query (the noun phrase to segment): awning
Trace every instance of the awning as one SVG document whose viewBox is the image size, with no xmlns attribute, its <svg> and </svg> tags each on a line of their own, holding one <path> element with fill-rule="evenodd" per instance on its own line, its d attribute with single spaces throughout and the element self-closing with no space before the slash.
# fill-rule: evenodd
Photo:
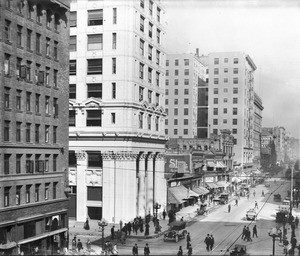
<svg viewBox="0 0 300 256">
<path fill-rule="evenodd" d="M 217 186 L 217 184 L 213 182 L 206 182 L 206 184 L 209 188 L 214 189 L 214 188 L 218 188 L 220 186 Z"/>
<path fill-rule="evenodd" d="M 0 244 L 0 248 L 1 250 L 10 249 L 16 247 L 17 243 L 13 241 L 11 242 L 9 242 L 5 244 Z"/>
<path fill-rule="evenodd" d="M 185 202 L 184 199 L 187 199 L 189 197 L 189 193 L 188 189 L 181 185 L 179 186 L 173 187 L 169 187 L 168 190 L 168 203 L 171 204 L 181 204 Z"/>
<path fill-rule="evenodd" d="M 190 189 L 188 189 L 188 198 L 193 197 L 199 197 L 200 194 Z"/>
<path fill-rule="evenodd" d="M 208 167 L 213 167 L 214 168 L 216 166 L 214 162 L 212 161 L 208 161 L 207 164 Z"/>
<path fill-rule="evenodd" d="M 222 187 L 227 188 L 228 186 L 230 184 L 225 181 L 218 181 L 216 184 L 220 187 Z"/>
<path fill-rule="evenodd" d="M 232 182 L 234 182 L 238 183 L 242 181 L 242 180 L 237 177 L 233 177 L 232 180 Z"/>
<path fill-rule="evenodd" d="M 208 192 L 210 191 L 205 188 L 200 186 L 198 187 L 194 187 L 192 190 L 200 195 L 204 195 L 210 193 Z"/>
<path fill-rule="evenodd" d="M 226 167 L 222 162 L 218 161 L 216 163 L 216 168 L 226 168 Z"/>
</svg>

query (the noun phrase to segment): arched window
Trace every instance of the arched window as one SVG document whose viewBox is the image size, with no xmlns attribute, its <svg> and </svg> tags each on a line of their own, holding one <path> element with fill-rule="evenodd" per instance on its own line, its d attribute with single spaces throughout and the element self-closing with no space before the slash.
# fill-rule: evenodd
<svg viewBox="0 0 300 256">
<path fill-rule="evenodd" d="M 40 5 L 38 4 L 36 7 L 36 21 L 40 23 L 41 23 L 41 17 L 43 16 L 42 11 L 42 9 Z"/>
<path fill-rule="evenodd" d="M 60 16 L 56 13 L 54 16 L 54 29 L 58 31 L 59 31 L 60 20 Z"/>
<path fill-rule="evenodd" d="M 46 24 L 48 28 L 51 28 L 52 18 L 52 12 L 49 10 L 48 9 L 46 13 L 47 23 Z"/>
</svg>

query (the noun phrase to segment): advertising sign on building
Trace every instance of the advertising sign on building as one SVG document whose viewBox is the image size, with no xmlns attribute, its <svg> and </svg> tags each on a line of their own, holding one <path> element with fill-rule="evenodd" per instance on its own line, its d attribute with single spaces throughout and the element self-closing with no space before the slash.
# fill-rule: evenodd
<svg viewBox="0 0 300 256">
<path fill-rule="evenodd" d="M 183 173 L 189 173 L 190 171 L 190 155 L 166 155 L 165 160 L 166 158 L 165 167 L 165 172 L 168 173 L 176 173 L 174 172 Z"/>
</svg>

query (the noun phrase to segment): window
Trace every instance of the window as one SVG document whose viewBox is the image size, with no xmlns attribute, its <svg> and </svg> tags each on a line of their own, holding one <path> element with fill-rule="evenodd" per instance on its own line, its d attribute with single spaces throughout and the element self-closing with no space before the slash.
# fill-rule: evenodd
<svg viewBox="0 0 300 256">
<path fill-rule="evenodd" d="M 178 79 L 175 79 L 174 82 L 175 85 L 178 85 Z"/>
<path fill-rule="evenodd" d="M 184 59 L 184 64 L 185 66 L 189 66 L 189 59 Z"/>
<path fill-rule="evenodd" d="M 53 184 L 53 192 L 52 196 L 53 194 L 53 199 L 56 199 L 57 195 L 57 184 L 59 183 L 55 182 Z"/>
<path fill-rule="evenodd" d="M 10 194 L 10 188 L 12 187 L 4 187 L 4 206 L 7 207 L 9 206 L 10 202 L 9 198 Z"/>
<path fill-rule="evenodd" d="M 214 68 L 214 74 L 217 74 L 215 75 L 219 74 L 219 69 L 218 68 Z"/>
<path fill-rule="evenodd" d="M 189 69 L 185 69 L 184 71 L 184 75 L 189 75 Z"/>
<path fill-rule="evenodd" d="M 53 142 L 54 144 L 57 143 L 57 126 L 53 126 Z"/>
<path fill-rule="evenodd" d="M 160 94 L 156 93 L 155 96 L 155 105 L 158 106 L 159 104 Z"/>
<path fill-rule="evenodd" d="M 227 97 L 226 99 L 225 97 L 223 100 L 224 103 L 227 103 L 228 101 Z"/>
<path fill-rule="evenodd" d="M 152 68 L 148 67 L 148 82 L 151 83 L 152 83 Z"/>
<path fill-rule="evenodd" d="M 26 64 L 26 81 L 30 82 L 31 80 L 31 68 L 32 62 L 31 61 L 27 61 Z"/>
<path fill-rule="evenodd" d="M 101 153 L 99 152 L 88 152 L 88 166 L 91 167 L 102 167 L 102 160 Z"/>
<path fill-rule="evenodd" d="M 13 0 L 6 0 L 5 2 L 5 6 L 7 9 L 11 9 L 11 3 L 12 5 L 11 1 Z"/>
<path fill-rule="evenodd" d="M 17 122 L 16 125 L 16 142 L 21 142 L 21 127 L 22 123 L 21 122 Z"/>
<path fill-rule="evenodd" d="M 30 142 L 30 141 L 31 137 L 30 139 L 31 135 L 31 124 L 30 123 L 26 123 L 26 142 Z"/>
<path fill-rule="evenodd" d="M 10 42 L 11 40 L 11 22 L 9 20 L 5 20 L 4 34 L 4 38 L 5 42 Z"/>
<path fill-rule="evenodd" d="M 36 94 L 35 101 L 35 111 L 36 113 L 40 113 L 40 94 Z"/>
<path fill-rule="evenodd" d="M 156 64 L 159 65 L 160 63 L 160 51 L 157 50 L 156 53 Z"/>
<path fill-rule="evenodd" d="M 22 60 L 21 58 L 17 58 L 16 65 L 16 74 L 18 79 L 21 78 L 25 78 L 26 76 L 24 68 L 24 66 L 22 66 Z"/>
<path fill-rule="evenodd" d="M 214 58 L 214 64 L 217 65 L 219 64 L 219 58 Z"/>
<path fill-rule="evenodd" d="M 30 112 L 31 110 L 31 93 L 30 92 L 26 92 L 26 111 Z"/>
<path fill-rule="evenodd" d="M 155 131 L 159 131 L 159 117 L 155 117 Z"/>
<path fill-rule="evenodd" d="M 77 37 L 75 36 L 70 36 L 69 49 L 70 52 L 73 52 L 77 50 L 76 45 L 77 41 Z"/>
<path fill-rule="evenodd" d="M 10 162 L 10 156 L 12 155 L 8 154 L 4 154 L 4 174 L 9 174 L 10 169 L 10 165 L 9 160 Z"/>
<path fill-rule="evenodd" d="M 92 35 L 88 35 L 88 44 L 87 46 L 88 50 L 102 50 L 103 48 L 103 35 L 101 34 L 94 34 Z"/>
<path fill-rule="evenodd" d="M 100 126 L 102 125 L 101 114 L 101 110 L 88 110 L 86 111 L 87 113 L 86 126 Z"/>
<path fill-rule="evenodd" d="M 233 84 L 238 84 L 238 78 L 233 78 Z"/>
<path fill-rule="evenodd" d="M 113 24 L 117 24 L 117 8 L 113 8 Z"/>
<path fill-rule="evenodd" d="M 158 28 L 156 34 L 157 39 L 157 43 L 160 44 L 160 34 L 161 32 Z"/>
<path fill-rule="evenodd" d="M 238 104 L 238 98 L 233 98 L 233 104 Z"/>
<path fill-rule="evenodd" d="M 228 78 L 224 78 L 224 83 L 228 83 Z"/>
<path fill-rule="evenodd" d="M 227 124 L 227 119 L 223 119 L 223 124 Z"/>
<path fill-rule="evenodd" d="M 214 104 L 218 104 L 218 98 L 214 98 L 213 101 Z"/>
<path fill-rule="evenodd" d="M 184 95 L 188 95 L 189 93 L 189 89 L 184 89 Z"/>
<path fill-rule="evenodd" d="M 178 95 L 178 89 L 175 89 L 174 91 L 174 95 Z"/>
<path fill-rule="evenodd" d="M 233 125 L 237 125 L 237 119 L 233 119 L 232 122 L 233 120 Z"/>
<path fill-rule="evenodd" d="M 17 154 L 16 157 L 16 172 L 17 174 L 21 173 L 21 162 L 22 154 Z"/>
<path fill-rule="evenodd" d="M 223 91 L 224 93 L 228 93 L 228 88 L 224 88 Z"/>
<path fill-rule="evenodd" d="M 144 78 L 144 64 L 142 63 L 140 63 L 139 68 L 139 78 L 142 79 Z"/>
<path fill-rule="evenodd" d="M 153 2 L 151 1 L 149 1 L 149 12 L 152 17 L 153 14 Z"/>
<path fill-rule="evenodd" d="M 50 199 L 49 198 L 49 187 L 50 183 L 45 183 L 44 198 L 46 200 Z"/>
<path fill-rule="evenodd" d="M 56 61 L 58 58 L 58 42 L 56 41 L 54 41 L 53 56 Z"/>
<path fill-rule="evenodd" d="M 188 133 L 188 129 L 184 129 L 183 131 L 184 135 L 187 135 Z"/>
<path fill-rule="evenodd" d="M 89 10 L 88 13 L 88 26 L 104 25 L 103 24 L 103 10 L 101 9 L 97 10 Z"/>
<path fill-rule="evenodd" d="M 174 125 L 178 125 L 178 119 L 174 119 Z"/>
<path fill-rule="evenodd" d="M 158 72 L 156 72 L 156 86 L 160 87 L 159 86 L 160 84 L 160 73 Z"/>
<path fill-rule="evenodd" d="M 112 99 L 116 99 L 116 84 L 114 81 L 112 84 Z"/>
<path fill-rule="evenodd" d="M 139 89 L 139 101 L 143 101 L 144 88 L 140 86 Z"/>
<path fill-rule="evenodd" d="M 117 34 L 116 33 L 112 33 L 112 49 L 117 49 Z"/>
<path fill-rule="evenodd" d="M 140 16 L 140 31 L 144 32 L 144 22 L 145 18 L 142 16 Z"/>
<path fill-rule="evenodd" d="M 228 58 L 224 58 L 224 63 L 228 63 Z"/>
<path fill-rule="evenodd" d="M 116 74 L 116 58 L 112 58 L 112 74 Z"/>
<path fill-rule="evenodd" d="M 169 104 L 169 100 L 167 99 L 165 99 L 165 105 L 168 105 Z"/>
<path fill-rule="evenodd" d="M 35 202 L 38 202 L 39 200 L 39 192 L 40 184 L 35 184 Z"/>
<path fill-rule="evenodd" d="M 102 187 L 89 187 L 88 185 L 87 190 L 87 200 L 96 201 L 102 201 L 103 199 L 102 195 L 103 195 L 102 191 Z"/>
<path fill-rule="evenodd" d="M 75 125 L 75 110 L 69 110 L 69 125 L 70 127 L 74 127 Z"/>
<path fill-rule="evenodd" d="M 58 83 L 58 70 L 53 70 L 53 79 L 54 87 L 56 87 L 57 89 Z"/>
<path fill-rule="evenodd" d="M 157 8 L 157 21 L 160 22 L 160 17 L 161 9 L 159 8 Z"/>
<path fill-rule="evenodd" d="M 218 88 L 214 88 L 214 94 L 218 94 Z"/>
<path fill-rule="evenodd" d="M 238 68 L 234 68 L 233 70 L 233 74 L 238 74 Z"/>
<path fill-rule="evenodd" d="M 17 25 L 17 47 L 22 47 L 22 33 L 23 27 L 19 25 Z"/>
<path fill-rule="evenodd" d="M 223 113 L 226 114 L 227 114 L 227 108 L 223 108 Z"/>
<path fill-rule="evenodd" d="M 151 123 L 152 117 L 153 116 L 149 115 L 147 117 L 147 124 L 148 130 L 151 130 Z"/>
<path fill-rule="evenodd" d="M 12 57 L 8 54 L 5 54 L 4 67 L 4 71 L 6 76 L 10 76 L 11 69 L 10 68 L 10 57 Z"/>
<path fill-rule="evenodd" d="M 90 97 L 99 98 L 101 99 L 102 97 L 102 84 L 98 83 L 94 84 L 87 84 L 87 97 L 90 98 Z"/>
<path fill-rule="evenodd" d="M 36 7 L 36 21 L 39 23 L 41 23 L 41 18 L 43 15 L 41 6 L 38 4 Z"/>
<path fill-rule="evenodd" d="M 18 90 L 17 89 L 16 98 L 16 108 L 17 110 L 21 110 L 21 105 L 22 107 L 21 102 L 22 102 L 21 99 L 22 99 L 21 95 L 22 91 Z"/>
<path fill-rule="evenodd" d="M 177 117 L 178 113 L 178 109 L 176 107 L 174 110 L 174 115 L 176 115 Z"/>
<path fill-rule="evenodd" d="M 177 59 L 175 59 L 175 66 L 178 66 L 179 64 L 179 60 Z"/>
<path fill-rule="evenodd" d="M 58 14 L 55 14 L 54 17 L 54 28 L 57 32 L 58 31 L 60 23 L 60 18 Z"/>
<path fill-rule="evenodd" d="M 115 113 L 111 113 L 111 124 L 115 124 L 116 122 L 116 114 Z"/>
<path fill-rule="evenodd" d="M 145 43 L 141 38 L 140 41 L 140 53 L 143 57 L 144 55 L 144 43 Z"/>
<path fill-rule="evenodd" d="M 178 105 L 178 99 L 174 99 L 174 105 Z"/>
<path fill-rule="evenodd" d="M 149 22 L 149 37 L 152 38 L 153 28 L 153 24 Z"/>
<path fill-rule="evenodd" d="M 214 108 L 213 110 L 213 114 L 216 115 L 218 115 L 218 108 Z"/>
<path fill-rule="evenodd" d="M 7 109 L 11 108 L 10 107 L 10 88 L 6 87 L 5 86 L 4 93 L 4 107 Z"/>
<path fill-rule="evenodd" d="M 218 129 L 213 129 L 213 134 L 217 134 L 216 135 L 218 134 Z"/>
<path fill-rule="evenodd" d="M 238 64 L 238 58 L 234 58 L 234 59 L 233 63 L 236 64 Z"/>
<path fill-rule="evenodd" d="M 72 99 L 76 99 L 76 84 L 70 84 L 69 87 L 69 98 Z"/>
<path fill-rule="evenodd" d="M 166 60 L 166 66 L 169 66 L 169 60 Z"/>
<path fill-rule="evenodd" d="M 184 104 L 187 105 L 189 104 L 189 99 L 187 98 L 184 99 Z"/>
<path fill-rule="evenodd" d="M 184 85 L 189 85 L 189 79 L 184 79 Z"/>
<path fill-rule="evenodd" d="M 76 75 L 76 60 L 70 60 L 69 63 L 69 75 Z"/>
<path fill-rule="evenodd" d="M 45 128 L 45 143 L 49 143 L 50 130 L 50 126 L 48 125 L 46 125 Z"/>
<path fill-rule="evenodd" d="M 31 45 L 32 39 L 32 30 L 28 29 L 27 30 L 26 44 L 27 50 L 31 51 L 30 50 L 32 49 Z"/>
<path fill-rule="evenodd" d="M 148 59 L 151 60 L 152 60 L 152 50 L 153 48 L 150 44 L 148 47 Z"/>
<path fill-rule="evenodd" d="M 166 70 L 166 76 L 169 76 L 169 70 Z"/>
<path fill-rule="evenodd" d="M 53 172 L 56 172 L 57 170 L 57 161 L 58 155 L 53 155 Z"/>
<path fill-rule="evenodd" d="M 152 103 L 152 91 L 150 90 L 148 90 L 148 102 L 151 103 Z"/>
<path fill-rule="evenodd" d="M 140 0 L 140 7 L 144 8 L 144 0 Z"/>
<path fill-rule="evenodd" d="M 41 34 L 36 33 L 36 53 L 39 54 L 41 53 Z"/>
<path fill-rule="evenodd" d="M 237 139 L 235 138 L 233 140 L 235 146 L 237 143 Z"/>
<path fill-rule="evenodd" d="M 39 124 L 35 124 L 35 143 L 39 143 L 39 138 L 40 134 L 39 129 L 40 131 L 40 125 Z"/>
<path fill-rule="evenodd" d="M 184 115 L 188 115 L 188 111 L 189 109 L 188 108 L 184 108 Z"/>
<path fill-rule="evenodd" d="M 188 119 L 184 119 L 184 125 L 188 125 Z"/>
<path fill-rule="evenodd" d="M 218 125 L 218 119 L 213 119 L 213 125 Z"/>
<path fill-rule="evenodd" d="M 214 78 L 214 84 L 219 84 L 219 79 L 218 78 Z"/>
<path fill-rule="evenodd" d="M 169 95 L 169 90 L 167 89 L 165 89 L 165 95 Z"/>
<path fill-rule="evenodd" d="M 233 115 L 237 115 L 238 109 L 237 108 L 233 108 Z"/>
<path fill-rule="evenodd" d="M 87 71 L 87 75 L 103 74 L 102 73 L 102 59 L 91 59 L 87 60 L 88 64 Z"/>
<path fill-rule="evenodd" d="M 165 125 L 168 125 L 168 119 L 165 119 Z"/>
<path fill-rule="evenodd" d="M 58 116 L 58 98 L 53 98 L 53 116 L 56 117 Z"/>
<path fill-rule="evenodd" d="M 237 134 L 237 129 L 232 129 L 232 134 Z"/>
<path fill-rule="evenodd" d="M 45 113 L 48 114 L 49 114 L 50 108 L 49 109 L 50 101 L 50 97 L 49 96 L 45 96 Z"/>
<path fill-rule="evenodd" d="M 30 195 L 31 185 L 26 185 L 26 203 L 30 203 Z"/>
<path fill-rule="evenodd" d="M 177 135 L 178 133 L 178 129 L 174 129 L 174 135 Z"/>
<path fill-rule="evenodd" d="M 228 68 L 224 68 L 224 73 L 228 73 Z"/>
<path fill-rule="evenodd" d="M 52 12 L 49 10 L 47 10 L 46 13 L 46 24 L 47 28 L 51 28 L 52 18 Z"/>
<path fill-rule="evenodd" d="M 143 113 L 139 113 L 139 129 L 143 129 Z"/>
<path fill-rule="evenodd" d="M 239 88 L 235 87 L 233 89 L 233 94 L 238 94 L 238 89 Z"/>
</svg>

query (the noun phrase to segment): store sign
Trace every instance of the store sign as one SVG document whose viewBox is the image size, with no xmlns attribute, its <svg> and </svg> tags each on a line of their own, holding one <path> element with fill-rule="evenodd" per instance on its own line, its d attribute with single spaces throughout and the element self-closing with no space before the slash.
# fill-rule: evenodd
<svg viewBox="0 0 300 256">
<path fill-rule="evenodd" d="M 189 173 L 190 171 L 190 155 L 166 155 L 165 170 L 166 173 L 172 173 L 176 172 L 181 173 Z"/>
</svg>

